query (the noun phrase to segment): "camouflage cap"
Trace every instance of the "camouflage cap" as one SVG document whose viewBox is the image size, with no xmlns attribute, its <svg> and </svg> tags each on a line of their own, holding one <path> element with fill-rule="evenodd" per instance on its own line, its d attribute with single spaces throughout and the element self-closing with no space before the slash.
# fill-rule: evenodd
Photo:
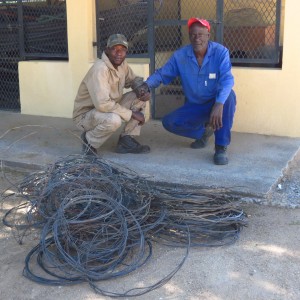
<svg viewBox="0 0 300 300">
<path fill-rule="evenodd" d="M 126 47 L 128 50 L 128 42 L 126 38 L 123 34 L 113 34 L 111 35 L 110 35 L 107 41 L 107 47 L 111 48 L 112 47 L 116 45 L 122 45 Z"/>
</svg>

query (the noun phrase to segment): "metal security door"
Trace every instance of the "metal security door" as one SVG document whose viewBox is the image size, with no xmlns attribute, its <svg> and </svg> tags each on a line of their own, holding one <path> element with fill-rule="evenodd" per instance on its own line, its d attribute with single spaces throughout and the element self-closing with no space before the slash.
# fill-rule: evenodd
<svg viewBox="0 0 300 300">
<path fill-rule="evenodd" d="M 232 64 L 249 67 L 270 67 L 281 68 L 282 42 L 280 40 L 281 0 L 165 0 L 118 0 L 112 1 L 96 0 L 97 14 L 97 41 L 98 57 L 100 57 L 109 35 L 117 32 L 125 34 L 129 42 L 129 50 L 128 57 L 150 58 L 150 74 L 163 65 L 169 58 L 175 50 L 189 43 L 187 24 L 188 18 L 197 17 L 207 19 L 211 25 L 211 40 L 224 44 L 229 50 Z M 160 118 L 184 103 L 185 99 L 182 90 L 180 80 L 177 79 L 167 86 L 161 86 L 152 92 L 151 113 L 153 118 Z"/>
<path fill-rule="evenodd" d="M 123 33 L 127 38 L 129 42 L 129 48 L 128 57 L 135 57 L 150 58 L 150 74 L 163 65 L 175 50 L 188 43 L 187 20 L 192 16 L 199 16 L 210 20 L 212 24 L 212 39 L 216 37 L 217 13 L 223 5 L 221 0 L 213 0 L 209 1 L 203 0 L 150 0 L 146 1 L 136 0 L 122 0 L 109 2 L 104 0 L 96 0 L 97 20 L 97 47 L 98 57 L 100 57 L 105 47 L 106 42 L 109 35 L 115 33 Z M 174 109 L 184 101 L 180 81 L 176 80 L 167 87 L 158 87 L 152 94 L 151 110 L 152 118 L 160 118 L 170 110 Z"/>
</svg>

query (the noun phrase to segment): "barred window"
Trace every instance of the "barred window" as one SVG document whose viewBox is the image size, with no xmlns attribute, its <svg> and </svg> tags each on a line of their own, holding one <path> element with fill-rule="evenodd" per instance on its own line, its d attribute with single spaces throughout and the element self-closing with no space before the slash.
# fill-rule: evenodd
<svg viewBox="0 0 300 300">
<path fill-rule="evenodd" d="M 23 60 L 38 59 L 68 59 L 67 34 L 66 5 L 66 1 L 64 0 L 0 0 L 0 109 L 15 110 L 20 110 L 19 93 L 18 62 Z"/>
<path fill-rule="evenodd" d="M 138 57 L 156 57 L 155 67 L 160 66 L 168 57 L 168 52 L 173 51 L 184 45 L 189 43 L 186 25 L 188 19 L 193 16 L 209 19 L 212 28 L 211 39 L 223 44 L 229 49 L 233 65 L 242 64 L 248 66 L 280 66 L 282 47 L 280 39 L 281 0 L 192 0 L 188 1 L 182 0 L 151 0 L 147 1 L 135 0 L 124 0 L 114 1 L 96 0 L 97 16 L 98 56 L 104 48 L 106 40 L 110 34 L 118 32 L 126 35 L 129 41 L 129 56 Z M 162 57 L 160 62 L 158 56 Z"/>
</svg>

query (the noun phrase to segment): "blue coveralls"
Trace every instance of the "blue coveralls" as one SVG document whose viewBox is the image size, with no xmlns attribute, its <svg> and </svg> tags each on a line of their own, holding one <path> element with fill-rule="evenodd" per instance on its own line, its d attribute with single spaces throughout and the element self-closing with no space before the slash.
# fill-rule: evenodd
<svg viewBox="0 0 300 300">
<path fill-rule="evenodd" d="M 236 97 L 232 88 L 234 84 L 234 79 L 231 70 L 231 64 L 228 49 L 220 44 L 209 41 L 207 51 L 201 67 L 199 65 L 191 45 L 187 45 L 176 51 L 164 66 L 152 74 L 146 81 L 150 88 L 155 88 L 162 84 L 168 84 L 178 76 L 180 77 L 186 100 L 185 104 L 181 107 L 167 115 L 163 118 L 162 122 L 165 129 L 175 134 L 195 139 L 200 139 L 205 131 L 205 125 L 209 120 L 211 110 L 215 102 L 224 103 L 223 112 L 223 127 L 215 131 L 215 144 L 222 146 L 226 146 L 230 144 L 231 136 L 231 131 L 236 105 Z"/>
</svg>

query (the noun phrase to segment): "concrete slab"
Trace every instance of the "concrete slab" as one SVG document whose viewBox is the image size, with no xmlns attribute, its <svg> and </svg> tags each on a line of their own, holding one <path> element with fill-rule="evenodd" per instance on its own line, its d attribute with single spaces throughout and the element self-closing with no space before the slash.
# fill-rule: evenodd
<svg viewBox="0 0 300 300">
<path fill-rule="evenodd" d="M 127 167 L 135 171 L 142 176 L 146 176 L 151 180 L 163 182 L 203 187 L 220 187 L 227 188 L 236 193 L 245 197 L 264 197 L 281 176 L 283 171 L 299 149 L 300 143 L 300 138 L 292 138 L 239 133 L 233 132 L 231 145 L 228 152 L 229 156 L 229 164 L 225 166 L 217 166 L 213 164 L 214 143 L 213 138 L 205 149 L 192 149 L 188 146 L 192 140 L 171 134 L 164 130 L 160 122 L 152 120 L 143 127 L 142 135 L 138 138 L 140 142 L 151 146 L 151 154 L 118 154 L 113 152 L 118 139 L 118 133 L 114 134 L 99 150 L 99 155 L 105 159 Z M 8 166 L 32 168 L 42 168 L 68 155 L 81 153 L 80 131 L 76 129 L 71 119 L 24 115 L 16 113 L 0 112 L 0 158 L 3 164 Z"/>
</svg>

